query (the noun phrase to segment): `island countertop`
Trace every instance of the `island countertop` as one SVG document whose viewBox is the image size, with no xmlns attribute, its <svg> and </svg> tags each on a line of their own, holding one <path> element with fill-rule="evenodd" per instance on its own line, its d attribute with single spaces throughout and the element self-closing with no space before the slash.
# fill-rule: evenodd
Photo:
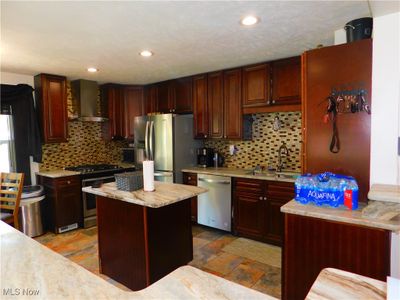
<svg viewBox="0 0 400 300">
<path fill-rule="evenodd" d="M 361 212 L 369 207 L 361 204 L 358 210 L 349 210 L 345 207 L 340 207 L 336 208 L 324 206 L 318 206 L 311 204 L 301 204 L 293 200 L 281 207 L 281 212 L 291 214 L 311 217 L 333 221 L 342 222 L 352 224 L 361 225 L 374 228 L 378 228 L 396 232 L 400 232 L 400 223 L 397 219 L 387 220 L 371 217 L 367 217 Z"/>
<path fill-rule="evenodd" d="M 154 208 L 158 208 L 172 204 L 198 195 L 208 191 L 206 189 L 195 186 L 162 182 L 155 181 L 155 191 L 151 192 L 146 192 L 142 189 L 130 192 L 117 189 L 115 182 L 107 183 L 98 188 L 88 187 L 81 188 L 83 192 L 91 193 L 96 195 L 115 199 L 143 206 Z"/>
</svg>

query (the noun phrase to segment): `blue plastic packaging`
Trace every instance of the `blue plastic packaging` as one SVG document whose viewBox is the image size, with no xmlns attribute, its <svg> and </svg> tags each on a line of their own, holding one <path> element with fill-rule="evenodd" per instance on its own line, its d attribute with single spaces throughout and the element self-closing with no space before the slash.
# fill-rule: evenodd
<svg viewBox="0 0 400 300">
<path fill-rule="evenodd" d="M 312 202 L 319 206 L 324 205 L 328 205 L 333 207 L 337 207 L 341 205 L 344 205 L 353 210 L 358 208 L 358 186 L 356 181 L 353 177 L 335 174 L 328 172 L 318 174 L 306 174 L 297 178 L 295 184 L 295 193 L 296 191 L 295 201 L 305 204 Z"/>
</svg>

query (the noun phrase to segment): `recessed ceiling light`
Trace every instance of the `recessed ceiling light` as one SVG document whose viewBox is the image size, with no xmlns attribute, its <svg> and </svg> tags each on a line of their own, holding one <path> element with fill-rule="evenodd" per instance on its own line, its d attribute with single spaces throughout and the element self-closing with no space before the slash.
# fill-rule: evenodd
<svg viewBox="0 0 400 300">
<path fill-rule="evenodd" d="M 259 22 L 259 18 L 258 18 L 254 16 L 250 15 L 248 16 L 247 16 L 241 19 L 241 24 L 245 26 L 250 26 L 255 24 Z"/>
<path fill-rule="evenodd" d="M 89 72 L 93 73 L 98 72 L 98 69 L 93 67 L 90 67 L 86 70 Z"/>
<path fill-rule="evenodd" d="M 139 53 L 139 54 L 144 57 L 149 57 L 153 55 L 153 52 L 152 52 L 148 50 L 144 50 Z"/>
</svg>

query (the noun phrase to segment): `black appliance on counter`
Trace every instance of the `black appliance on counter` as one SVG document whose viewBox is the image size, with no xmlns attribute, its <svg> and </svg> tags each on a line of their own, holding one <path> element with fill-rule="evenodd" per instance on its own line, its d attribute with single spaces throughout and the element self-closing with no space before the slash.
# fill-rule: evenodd
<svg viewBox="0 0 400 300">
<path fill-rule="evenodd" d="M 134 154 L 135 148 L 131 147 L 126 147 L 128 148 L 122 148 L 123 162 L 130 163 L 134 164 L 133 163 L 135 162 L 135 156 Z"/>
<path fill-rule="evenodd" d="M 97 164 L 95 165 L 83 165 L 70 167 L 66 167 L 63 169 L 73 171 L 80 172 L 81 182 L 82 187 L 91 186 L 100 188 L 101 184 L 115 181 L 114 174 L 133 171 L 136 169 L 133 167 L 127 168 L 123 168 L 117 165 L 105 164 Z M 83 224 L 84 228 L 95 226 L 97 224 L 96 205 L 96 196 L 88 193 L 82 192 L 82 196 L 83 218 Z"/>
<path fill-rule="evenodd" d="M 197 163 L 198 167 L 204 167 L 204 168 L 208 167 L 212 167 L 214 164 L 214 150 L 211 148 L 200 148 L 198 149 L 197 150 Z"/>
</svg>

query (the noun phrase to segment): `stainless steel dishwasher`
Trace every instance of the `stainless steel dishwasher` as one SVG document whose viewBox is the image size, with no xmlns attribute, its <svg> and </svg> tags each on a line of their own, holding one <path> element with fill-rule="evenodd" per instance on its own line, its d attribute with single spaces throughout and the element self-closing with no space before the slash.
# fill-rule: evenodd
<svg viewBox="0 0 400 300">
<path fill-rule="evenodd" d="M 198 196 L 198 223 L 207 226 L 227 231 L 231 231 L 231 177 L 220 176 L 212 175 L 198 174 L 198 185 L 209 190 L 205 193 Z"/>
</svg>

